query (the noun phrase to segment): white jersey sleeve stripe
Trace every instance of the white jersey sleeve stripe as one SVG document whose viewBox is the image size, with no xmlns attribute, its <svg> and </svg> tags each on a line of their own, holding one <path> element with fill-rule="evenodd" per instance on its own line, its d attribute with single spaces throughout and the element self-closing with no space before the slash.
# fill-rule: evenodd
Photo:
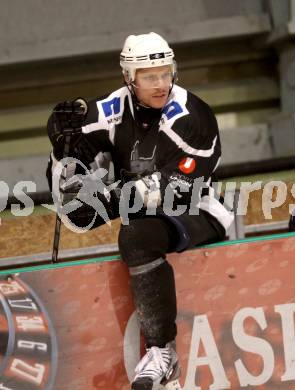
<svg viewBox="0 0 295 390">
<path fill-rule="evenodd" d="M 100 130 L 104 130 L 108 131 L 109 135 L 109 138 L 112 144 L 114 144 L 115 131 L 115 127 L 113 126 L 109 128 L 102 128 L 101 124 L 98 122 L 94 123 L 93 123 L 83 126 L 82 129 L 82 133 L 87 134 L 96 131 Z"/>
<path fill-rule="evenodd" d="M 104 130 L 106 129 L 102 129 L 99 123 L 97 121 L 96 123 L 92 123 L 84 126 L 82 128 L 82 133 L 86 133 L 85 134 L 95 131 L 100 130 Z"/>
<path fill-rule="evenodd" d="M 188 154 L 197 156 L 202 157 L 211 157 L 214 153 L 215 146 L 217 141 L 217 136 L 213 139 L 212 146 L 208 149 L 202 150 L 204 149 L 196 149 L 190 146 L 178 135 L 171 129 L 166 128 L 161 128 L 160 130 L 164 131 L 167 136 L 181 149 L 186 153 Z"/>
</svg>

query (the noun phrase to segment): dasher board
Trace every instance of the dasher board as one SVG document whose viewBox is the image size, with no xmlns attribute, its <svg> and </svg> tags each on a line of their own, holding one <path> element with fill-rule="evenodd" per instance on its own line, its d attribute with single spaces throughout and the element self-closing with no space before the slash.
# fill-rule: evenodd
<svg viewBox="0 0 295 390">
<path fill-rule="evenodd" d="M 289 235 L 235 242 L 230 245 L 212 245 L 178 254 L 168 255 L 168 261 L 173 265 L 177 289 L 178 309 L 178 325 L 177 348 L 182 368 L 181 385 L 184 390 L 230 389 L 239 390 L 244 388 L 295 390 L 295 337 L 294 324 L 295 302 L 295 235 Z M 23 390 L 84 390 L 108 389 L 128 390 L 135 366 L 143 350 L 143 345 L 130 293 L 128 270 L 117 256 L 90 260 L 24 270 L 18 274 L 2 272 L 0 278 L 0 389 Z"/>
</svg>

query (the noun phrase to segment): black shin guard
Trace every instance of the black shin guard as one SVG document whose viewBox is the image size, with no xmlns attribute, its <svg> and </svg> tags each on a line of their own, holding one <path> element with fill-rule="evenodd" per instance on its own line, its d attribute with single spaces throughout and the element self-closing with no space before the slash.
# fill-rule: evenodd
<svg viewBox="0 0 295 390">
<path fill-rule="evenodd" d="M 119 235 L 119 247 L 122 258 L 129 268 L 131 279 L 131 284 L 135 306 L 138 314 L 138 318 L 144 335 L 147 346 L 163 346 L 175 338 L 176 334 L 176 327 L 175 323 L 176 315 L 176 297 L 174 275 L 172 266 L 164 259 L 171 243 L 175 242 L 175 238 L 169 224 L 164 220 L 157 218 L 145 218 L 130 221 L 130 225 L 122 226 Z"/>
<path fill-rule="evenodd" d="M 138 317 L 145 339 L 147 346 L 155 346 L 164 347 L 166 343 L 174 339 L 176 335 L 176 327 L 175 323 L 177 310 L 176 307 L 176 299 L 174 275 L 172 266 L 166 261 L 163 258 L 159 265 L 151 269 L 144 272 L 140 272 L 140 267 L 135 267 L 137 271 L 130 269 L 132 290 Z"/>
</svg>

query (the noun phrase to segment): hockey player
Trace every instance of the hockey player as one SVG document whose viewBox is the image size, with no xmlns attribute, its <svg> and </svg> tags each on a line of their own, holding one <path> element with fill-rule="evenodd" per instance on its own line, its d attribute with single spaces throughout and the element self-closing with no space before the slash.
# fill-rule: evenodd
<svg viewBox="0 0 295 390">
<path fill-rule="evenodd" d="M 142 210 L 130 215 L 129 223 L 121 225 L 118 243 L 122 260 L 128 265 L 135 306 L 146 344 L 146 354 L 138 364 L 132 385 L 132 390 L 151 389 L 154 384 L 164 384 L 179 376 L 179 366 L 175 346 L 175 340 L 177 332 L 175 321 L 177 312 L 174 274 L 172 267 L 166 259 L 166 253 L 183 251 L 194 246 L 224 239 L 226 230 L 232 222 L 232 216 L 215 196 L 214 190 L 210 186 L 211 176 L 220 161 L 221 149 L 217 123 L 211 108 L 199 98 L 176 84 L 176 64 L 173 51 L 162 37 L 155 33 L 127 36 L 120 58 L 120 62 L 125 84 L 122 88 L 100 98 L 89 101 L 87 113 L 82 110 L 79 101 L 59 103 L 48 121 L 48 133 L 53 146 L 48 171 L 48 178 L 51 185 L 51 175 L 57 160 L 61 160 L 64 143 L 64 129 L 81 129 L 81 134 L 73 136 L 69 154 L 82 162 L 91 172 L 112 162 L 114 174 L 113 181 L 120 181 L 118 188 L 124 183 L 132 181 L 135 195 L 141 199 L 143 205 Z M 106 221 L 85 201 L 81 206 L 66 216 L 77 226 L 88 226 L 91 221 L 95 222 L 91 227 L 97 227 Z M 105 192 L 99 191 L 95 195 L 104 206 L 110 219 L 118 218 L 119 214 L 119 191 L 109 190 L 106 185 Z M 204 181 L 199 200 L 193 209 L 193 213 L 189 212 L 195 180 Z M 165 212 L 165 200 L 173 195 L 173 211 L 179 206 L 186 206 L 186 210 L 180 215 Z M 156 211 L 152 216 L 146 211 L 152 203 Z M 81 167 L 76 164 L 76 173 L 81 171 Z M 72 191 L 72 196 L 78 195 L 78 191 Z"/>
</svg>

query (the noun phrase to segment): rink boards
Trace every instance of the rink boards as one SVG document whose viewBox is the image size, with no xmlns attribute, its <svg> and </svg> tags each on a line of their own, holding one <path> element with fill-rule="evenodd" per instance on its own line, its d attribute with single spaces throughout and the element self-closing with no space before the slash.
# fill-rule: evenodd
<svg viewBox="0 0 295 390">
<path fill-rule="evenodd" d="M 182 368 L 181 385 L 186 390 L 258 388 L 257 389 L 295 389 L 295 339 L 294 324 L 295 302 L 295 235 L 289 234 L 209 246 L 179 254 L 171 254 L 168 259 L 174 267 L 177 290 L 178 308 L 177 324 L 178 328 L 177 344 Z M 128 271 L 118 256 L 25 269 L 16 275 L 13 270 L 0 273 L 0 375 L 0 389 L 23 390 L 51 389 L 55 390 L 130 389 L 129 383 L 143 347 L 129 289 Z"/>
</svg>

